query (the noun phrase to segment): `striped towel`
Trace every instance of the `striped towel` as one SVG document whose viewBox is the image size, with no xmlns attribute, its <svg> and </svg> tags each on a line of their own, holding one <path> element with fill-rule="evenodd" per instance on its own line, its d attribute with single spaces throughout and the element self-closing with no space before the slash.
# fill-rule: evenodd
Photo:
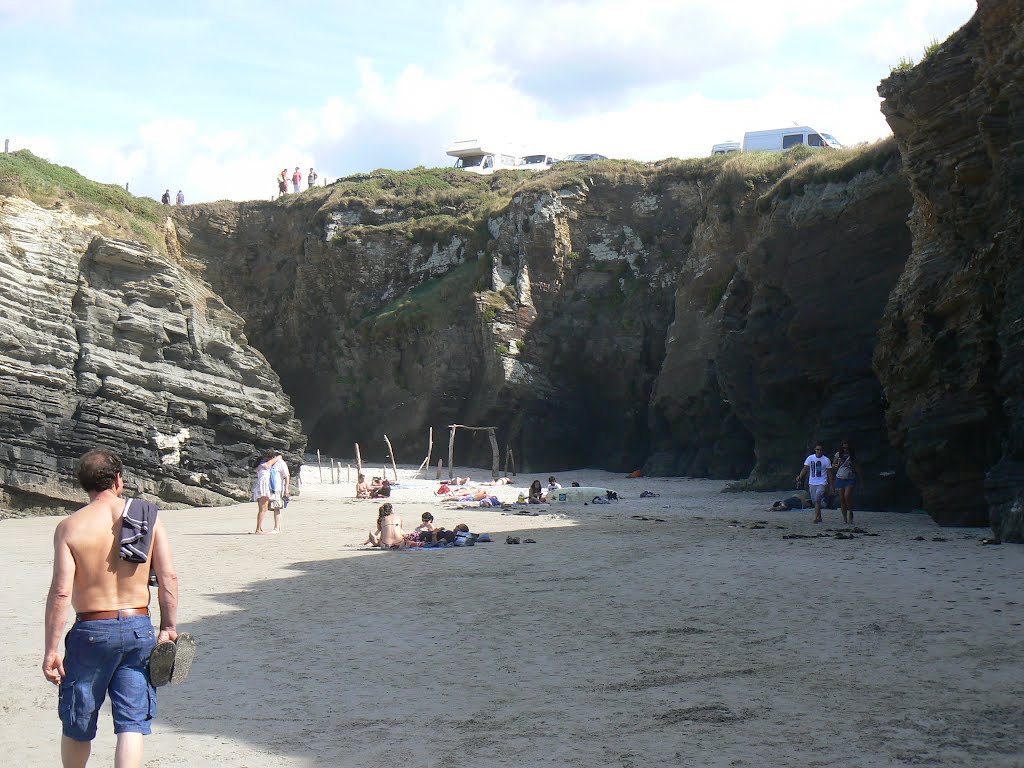
<svg viewBox="0 0 1024 768">
<path fill-rule="evenodd" d="M 120 542 L 120 558 L 129 562 L 146 563 L 152 543 L 153 530 L 155 526 L 158 509 L 153 503 L 140 499 L 127 499 L 122 516 L 122 526 Z"/>
</svg>

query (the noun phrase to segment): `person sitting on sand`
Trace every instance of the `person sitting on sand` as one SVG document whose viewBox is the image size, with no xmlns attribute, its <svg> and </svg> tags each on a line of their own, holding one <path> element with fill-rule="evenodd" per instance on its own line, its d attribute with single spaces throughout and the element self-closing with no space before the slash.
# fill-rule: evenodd
<svg viewBox="0 0 1024 768">
<path fill-rule="evenodd" d="M 371 488 L 369 498 L 388 498 L 391 494 L 391 482 L 386 478 L 384 478 L 379 486 L 373 487 Z"/>
<path fill-rule="evenodd" d="M 364 474 L 359 474 L 357 483 L 355 487 L 355 497 L 358 499 L 365 499 L 370 498 L 370 493 L 371 491 L 370 486 L 366 481 Z"/>
<path fill-rule="evenodd" d="M 402 527 L 402 519 L 394 512 L 392 503 L 384 503 L 379 509 L 377 532 L 371 531 L 365 544 L 369 543 L 382 549 L 395 550 L 418 545 L 418 534 L 406 534 Z"/>
<path fill-rule="evenodd" d="M 414 529 L 415 532 L 433 532 L 439 528 L 434 523 L 434 516 L 429 512 L 424 512 L 421 516 L 421 524 Z"/>
<path fill-rule="evenodd" d="M 549 476 L 548 481 L 547 495 L 554 491 L 560 490 L 563 487 L 556 480 L 555 476 Z"/>
<path fill-rule="evenodd" d="M 414 529 L 420 542 L 429 543 L 434 543 L 445 540 L 441 534 L 445 532 L 444 528 L 435 524 L 433 515 L 429 512 L 424 512 L 421 516 L 421 524 Z"/>
<path fill-rule="evenodd" d="M 528 496 L 528 504 L 539 504 L 545 501 L 540 480 L 534 480 L 529 487 Z"/>
</svg>

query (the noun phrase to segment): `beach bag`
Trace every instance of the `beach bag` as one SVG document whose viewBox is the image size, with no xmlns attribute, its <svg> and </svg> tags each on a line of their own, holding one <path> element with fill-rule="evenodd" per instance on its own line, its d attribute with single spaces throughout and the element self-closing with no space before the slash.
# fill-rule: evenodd
<svg viewBox="0 0 1024 768">
<path fill-rule="evenodd" d="M 856 476 L 853 469 L 848 462 L 844 462 L 837 471 L 836 478 L 844 480 L 852 479 Z"/>
</svg>

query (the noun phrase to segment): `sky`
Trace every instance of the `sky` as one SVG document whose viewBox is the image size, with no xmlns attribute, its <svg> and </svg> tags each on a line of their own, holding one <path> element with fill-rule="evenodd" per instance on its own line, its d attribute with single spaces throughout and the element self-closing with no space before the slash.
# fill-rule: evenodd
<svg viewBox="0 0 1024 768">
<path fill-rule="evenodd" d="M 594 153 L 641 160 L 708 155 L 714 143 L 741 139 L 744 131 L 808 124 L 850 145 L 890 135 L 879 108 L 876 86 L 903 57 L 919 61 L 927 43 L 944 40 L 972 17 L 976 0 L 849 0 L 815 3 L 804 0 L 708 2 L 704 0 L 252 0 L 177 0 L 145 3 L 126 0 L 0 0 L 0 138 L 103 183 L 129 184 L 130 192 L 159 199 L 165 188 L 189 201 L 271 199 L 279 170 L 315 167 L 322 181 L 381 168 L 441 167 L 454 163 L 444 150 L 455 139 L 479 138 L 522 146 L 530 154 Z"/>
</svg>

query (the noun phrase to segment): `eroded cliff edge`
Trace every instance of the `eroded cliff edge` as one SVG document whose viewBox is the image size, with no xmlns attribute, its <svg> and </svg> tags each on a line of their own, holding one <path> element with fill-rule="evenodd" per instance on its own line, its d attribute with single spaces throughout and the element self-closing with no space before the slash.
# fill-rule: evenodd
<svg viewBox="0 0 1024 768">
<path fill-rule="evenodd" d="M 926 509 L 941 523 L 990 524 L 1002 540 L 1024 541 L 1024 291 L 1024 229 L 1021 218 L 1024 177 L 1024 4 L 1021 0 L 981 0 L 975 18 L 913 70 L 896 73 L 881 84 L 883 111 L 897 138 L 913 193 L 913 251 L 885 312 L 875 363 L 889 399 L 888 422 L 895 445 L 906 457 L 909 475 L 922 493 Z"/>
<path fill-rule="evenodd" d="M 309 435 L 311 446 L 350 456 L 354 440 L 379 457 L 386 432 L 403 461 L 417 463 L 425 452 L 427 428 L 455 423 L 496 425 L 502 449 L 512 447 L 521 467 L 539 469 L 590 465 L 625 471 L 643 466 L 651 474 L 747 478 L 748 487 L 789 488 L 812 441 L 853 439 L 871 479 L 861 500 L 873 504 L 911 501 L 899 455 L 888 445 L 881 388 L 871 368 L 881 314 L 911 249 L 906 219 L 912 203 L 891 141 L 844 154 L 785 153 L 643 164 L 608 161 L 511 183 L 492 178 L 484 192 L 509 194 L 484 212 L 458 190 L 466 173 L 378 173 L 270 203 L 199 205 L 176 210 L 174 248 L 193 261 L 227 303 L 244 317 L 249 335 L 277 370 Z M 489 448 L 468 438 L 456 458 L 489 465 Z"/>
<path fill-rule="evenodd" d="M 23 197 L 0 195 L 0 506 L 11 513 L 77 508 L 87 499 L 72 478 L 78 456 L 93 446 L 109 446 L 125 459 L 129 483 L 166 504 L 218 505 L 248 498 L 251 472 L 248 463 L 258 450 L 276 447 L 295 456 L 305 446 L 299 423 L 268 362 L 246 342 L 241 318 L 221 301 L 207 285 L 144 242 L 111 236 L 112 226 L 99 215 L 75 211 L 68 197 L 45 208 Z"/>
</svg>

